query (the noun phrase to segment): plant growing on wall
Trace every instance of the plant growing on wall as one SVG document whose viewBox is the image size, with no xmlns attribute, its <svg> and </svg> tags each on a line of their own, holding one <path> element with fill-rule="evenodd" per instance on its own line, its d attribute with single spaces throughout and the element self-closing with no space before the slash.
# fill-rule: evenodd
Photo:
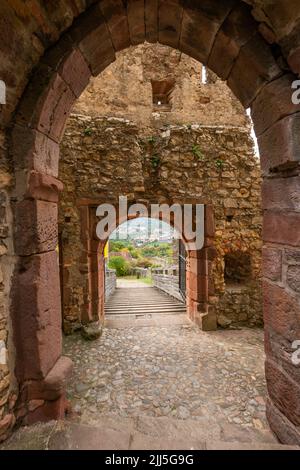
<svg viewBox="0 0 300 470">
<path fill-rule="evenodd" d="M 159 167 L 161 160 L 159 155 L 155 154 L 153 155 L 152 155 L 150 159 L 152 167 L 154 168 L 152 169 L 157 169 Z"/>
<path fill-rule="evenodd" d="M 85 136 L 91 136 L 93 132 L 94 131 L 90 128 L 88 127 L 86 128 L 85 128 L 83 133 L 84 133 Z"/>
<path fill-rule="evenodd" d="M 156 140 L 155 136 L 151 136 L 148 138 L 148 142 L 151 144 L 155 144 Z"/>
<path fill-rule="evenodd" d="M 200 161 L 203 161 L 204 157 L 204 156 L 201 149 L 199 145 L 195 144 L 192 148 L 192 152 L 196 158 Z"/>
<path fill-rule="evenodd" d="M 223 169 L 224 165 L 225 162 L 221 159 L 217 159 L 215 162 L 216 167 L 221 170 Z"/>
</svg>

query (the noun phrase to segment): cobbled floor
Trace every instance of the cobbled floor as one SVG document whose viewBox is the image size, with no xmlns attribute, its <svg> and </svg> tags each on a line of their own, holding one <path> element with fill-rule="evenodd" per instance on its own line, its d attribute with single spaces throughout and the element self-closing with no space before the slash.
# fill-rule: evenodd
<svg viewBox="0 0 300 470">
<path fill-rule="evenodd" d="M 258 329 L 225 330 L 207 333 L 202 332 L 192 324 L 186 325 L 158 327 L 106 328 L 102 336 L 97 341 L 87 342 L 78 335 L 65 338 L 65 354 L 74 360 L 74 371 L 68 390 L 68 397 L 72 404 L 76 420 L 85 424 L 97 425 L 102 416 L 114 415 L 120 417 L 168 417 L 183 420 L 202 420 L 206 418 L 225 425 L 231 423 L 252 430 L 264 431 L 269 429 L 265 417 L 265 400 L 266 390 L 264 372 L 263 331 Z"/>
</svg>

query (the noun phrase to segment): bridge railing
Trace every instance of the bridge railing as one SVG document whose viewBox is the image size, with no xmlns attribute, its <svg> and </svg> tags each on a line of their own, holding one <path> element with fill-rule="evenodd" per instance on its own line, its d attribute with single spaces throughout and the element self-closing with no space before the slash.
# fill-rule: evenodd
<svg viewBox="0 0 300 470">
<path fill-rule="evenodd" d="M 170 267 L 159 268 L 155 268 L 151 270 L 151 274 L 153 282 L 153 286 L 165 292 L 171 296 L 177 299 L 183 301 L 182 296 L 179 289 L 179 270 L 178 266 L 168 266 Z"/>
<path fill-rule="evenodd" d="M 109 298 L 114 292 L 116 288 L 117 278 L 116 274 L 116 270 L 107 268 L 105 270 L 105 300 L 106 302 Z"/>
</svg>

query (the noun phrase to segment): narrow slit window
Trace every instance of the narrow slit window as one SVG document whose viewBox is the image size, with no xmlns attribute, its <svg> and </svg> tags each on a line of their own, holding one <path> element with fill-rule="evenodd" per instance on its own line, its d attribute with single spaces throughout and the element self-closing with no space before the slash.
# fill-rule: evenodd
<svg viewBox="0 0 300 470">
<path fill-rule="evenodd" d="M 175 81 L 172 79 L 168 79 L 164 80 L 152 80 L 151 83 L 152 87 L 153 107 L 156 110 L 163 110 L 167 111 L 171 110 L 172 106 L 172 96 L 175 86 Z"/>
</svg>

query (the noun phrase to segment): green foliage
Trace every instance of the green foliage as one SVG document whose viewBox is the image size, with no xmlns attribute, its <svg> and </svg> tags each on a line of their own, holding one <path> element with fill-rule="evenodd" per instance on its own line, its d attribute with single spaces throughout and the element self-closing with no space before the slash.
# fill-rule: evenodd
<svg viewBox="0 0 300 470">
<path fill-rule="evenodd" d="M 94 131 L 90 128 L 88 127 L 86 128 L 85 128 L 83 133 L 84 133 L 85 136 L 91 136 L 93 132 Z"/>
<path fill-rule="evenodd" d="M 139 258 L 136 262 L 135 266 L 141 268 L 149 268 L 153 266 L 152 261 L 150 259 L 146 258 Z"/>
<path fill-rule="evenodd" d="M 154 168 L 152 169 L 157 169 L 159 167 L 160 163 L 160 156 L 156 154 L 155 154 L 153 155 L 152 155 L 150 159 L 152 167 Z"/>
<path fill-rule="evenodd" d="M 115 269 L 118 277 L 126 276 L 130 274 L 131 272 L 131 266 L 129 262 L 126 259 L 121 256 L 114 256 L 110 258 L 108 265 L 110 269 Z"/>
<path fill-rule="evenodd" d="M 194 146 L 193 144 L 192 151 L 193 153 L 199 161 L 202 161 L 204 157 L 204 156 L 200 147 L 200 146 L 195 144 Z"/>
<path fill-rule="evenodd" d="M 128 246 L 128 250 L 130 253 L 132 257 L 132 258 L 137 259 L 141 256 L 140 253 L 139 249 L 136 248 L 132 246 Z"/>
<path fill-rule="evenodd" d="M 166 243 L 153 243 L 145 246 L 141 248 L 141 255 L 145 257 L 171 257 L 173 252 L 172 247 L 170 244 Z"/>
<path fill-rule="evenodd" d="M 116 254 L 110 258 L 108 265 L 111 269 L 115 269 L 118 277 L 131 275 L 135 267 L 148 268 L 160 267 L 160 260 L 164 260 L 163 264 L 166 262 L 172 265 L 173 259 L 173 249 L 172 244 L 165 242 L 154 241 L 146 244 L 141 247 L 136 247 L 131 240 L 110 240 L 109 249 L 110 247 L 110 252 L 114 252 Z M 121 254 L 126 252 L 131 254 L 132 260 L 125 259 L 127 258 Z"/>
<path fill-rule="evenodd" d="M 221 159 L 217 159 L 215 162 L 217 169 L 218 167 L 221 171 L 222 170 L 224 165 L 224 161 Z"/>
<path fill-rule="evenodd" d="M 109 243 L 109 251 L 112 252 L 118 252 L 125 248 L 128 248 L 130 252 L 130 242 L 126 240 L 110 240 Z"/>
<path fill-rule="evenodd" d="M 155 136 L 151 136 L 148 138 L 148 142 L 151 144 L 155 144 L 156 142 L 156 137 Z"/>
</svg>

